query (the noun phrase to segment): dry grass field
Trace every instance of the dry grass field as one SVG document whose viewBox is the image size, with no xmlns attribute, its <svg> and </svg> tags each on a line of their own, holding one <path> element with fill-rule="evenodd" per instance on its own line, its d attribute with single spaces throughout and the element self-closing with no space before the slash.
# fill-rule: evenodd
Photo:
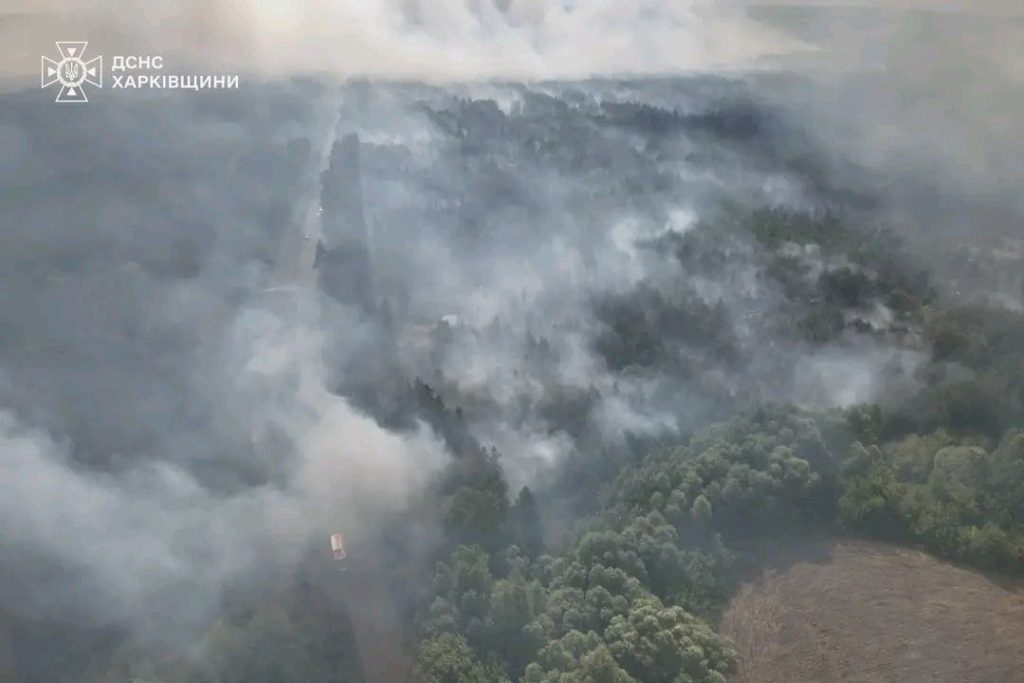
<svg viewBox="0 0 1024 683">
<path fill-rule="evenodd" d="M 1024 683 L 1024 584 L 993 578 L 943 562 L 918 551 L 859 540 L 816 540 L 792 544 L 774 558 L 775 566 L 744 585 L 722 619 L 721 630 L 736 641 L 742 662 L 734 683 Z"/>
</svg>

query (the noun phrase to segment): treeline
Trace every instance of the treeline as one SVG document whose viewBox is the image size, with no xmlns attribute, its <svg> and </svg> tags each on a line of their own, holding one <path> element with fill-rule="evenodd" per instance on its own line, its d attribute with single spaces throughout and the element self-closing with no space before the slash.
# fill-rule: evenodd
<svg viewBox="0 0 1024 683">
<path fill-rule="evenodd" d="M 601 513 L 585 521 L 577 538 L 557 552 L 543 552 L 536 538 L 529 550 L 509 542 L 523 534 L 523 520 L 529 519 L 531 533 L 537 533 L 532 494 L 525 488 L 494 534 L 470 544 L 458 544 L 437 568 L 430 594 L 424 601 L 419 623 L 424 636 L 418 651 L 419 673 L 425 681 L 528 681 L 532 682 L 607 681 L 724 681 L 737 662 L 732 646 L 714 631 L 708 621 L 725 602 L 742 563 L 732 541 L 829 518 L 835 510 L 836 467 L 815 421 L 791 409 L 761 410 L 700 432 L 688 445 L 656 450 L 635 467 L 626 468 L 606 489 Z M 481 510 L 472 518 L 492 520 L 493 505 L 480 495 Z M 466 519 L 465 511 L 453 504 L 452 519 Z M 448 528 L 463 535 L 463 527 L 456 523 Z"/>
<path fill-rule="evenodd" d="M 913 435 L 883 446 L 855 444 L 845 464 L 846 481 L 839 505 L 842 521 L 846 526 L 888 539 L 917 542 L 939 555 L 1000 571 L 1021 572 L 1024 568 L 1024 433 L 1013 429 L 1007 433 L 995 448 L 986 448 L 982 440 L 954 437 L 941 430 L 923 436 Z"/>
<path fill-rule="evenodd" d="M 425 681 L 626 682 L 723 681 L 735 669 L 735 651 L 712 627 L 744 571 L 757 561 L 743 550 L 791 532 L 828 529 L 917 544 L 943 557 L 1006 573 L 1024 573 L 1024 346 L 1024 315 L 980 306 L 945 309 L 924 273 L 909 264 L 898 241 L 887 231 L 855 229 L 833 213 L 801 214 L 775 209 L 732 214 L 725 224 L 662 237 L 647 246 L 671 250 L 690 275 L 719 269 L 738 244 L 760 244 L 753 263 L 760 279 L 783 294 L 783 304 L 753 321 L 754 330 L 813 348 L 861 336 L 927 355 L 908 400 L 813 412 L 766 403 L 744 407 L 724 394 L 716 402 L 733 417 L 701 429 L 683 443 L 647 445 L 640 460 L 597 458 L 595 465 L 605 478 L 601 499 L 568 542 L 544 549 L 534 495 L 524 489 L 514 503 L 506 502 L 499 461 L 494 457 L 483 488 L 466 481 L 453 496 L 448 529 L 450 544 L 419 611 L 418 673 Z M 743 367 L 730 319 L 735 313 L 683 293 L 667 293 L 642 282 L 636 291 L 597 302 L 597 315 L 606 326 L 593 345 L 613 373 L 665 373 L 698 381 L 700 366 Z M 545 497 L 573 496 L 578 488 L 579 455 L 565 467 L 563 483 L 545 492 Z"/>
<path fill-rule="evenodd" d="M 999 572 L 1024 573 L 1024 345 L 1024 315 L 980 306 L 944 307 L 924 275 L 908 265 L 891 233 L 854 229 L 834 214 L 798 214 L 775 209 L 742 213 L 721 224 L 664 236 L 646 246 L 671 252 L 688 276 L 720 274 L 736 253 L 747 254 L 761 284 L 783 294 L 778 306 L 744 315 L 754 334 L 805 349 L 840 343 L 852 337 L 869 338 L 928 357 L 915 377 L 916 389 L 904 400 L 815 412 L 758 401 L 745 405 L 707 374 L 743 378 L 755 360 L 735 331 L 736 312 L 720 301 L 711 305 L 682 284 L 676 291 L 650 283 L 594 302 L 601 326 L 592 346 L 612 374 L 668 377 L 706 397 L 679 423 L 708 425 L 670 443 L 627 436 L 622 454 L 602 444 L 563 462 L 560 478 L 537 491 L 510 492 L 499 454 L 478 442 L 465 415 L 420 380 L 410 386 L 410 411 L 433 426 L 453 455 L 448 467 L 427 494 L 444 530 L 435 568 L 415 609 L 416 675 L 427 683 L 661 683 L 723 682 L 736 667 L 736 652 L 713 627 L 738 582 L 758 559 L 745 550 L 786 535 L 826 529 L 921 545 L 937 555 Z M 202 640 L 196 661 L 149 662 L 118 652 L 110 674 L 80 680 L 123 680 L 126 671 L 142 680 L 208 683 L 250 680 L 359 680 L 358 665 L 344 613 L 325 611 L 313 590 L 296 591 L 227 612 Z M 543 414 L 550 427 L 578 438 L 590 430 L 589 414 L 598 397 L 593 389 L 545 393 Z M 541 512 L 556 503 L 570 532 L 548 547 Z M 529 347 L 544 356 L 544 339 Z"/>
<path fill-rule="evenodd" d="M 745 541 L 834 526 L 865 532 L 882 538 L 919 542 L 940 555 L 1004 571 L 1024 572 L 1024 433 L 1012 430 L 990 451 L 980 437 L 957 437 L 941 431 L 883 441 L 884 417 L 876 405 L 813 414 L 781 405 L 753 409 L 700 431 L 687 444 L 655 450 L 634 466 L 626 467 L 605 489 L 601 513 L 586 521 L 572 543 L 544 553 L 536 534 L 528 551 L 513 542 L 528 517 L 532 535 L 538 532 L 532 496 L 525 488 L 495 527 L 493 516 L 480 515 L 497 533 L 457 545 L 439 565 L 420 614 L 419 673 L 425 681 L 629 682 L 724 681 L 735 666 L 735 651 L 711 626 L 751 558 L 744 556 Z"/>
</svg>

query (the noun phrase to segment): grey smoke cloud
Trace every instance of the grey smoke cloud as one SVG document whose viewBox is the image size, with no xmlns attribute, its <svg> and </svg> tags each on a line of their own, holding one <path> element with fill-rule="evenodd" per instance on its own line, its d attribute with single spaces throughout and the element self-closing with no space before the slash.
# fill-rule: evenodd
<svg viewBox="0 0 1024 683">
<path fill-rule="evenodd" d="M 813 54 L 810 64 L 834 63 L 845 46 L 836 43 L 840 33 L 857 36 L 845 48 L 868 44 L 857 20 L 819 40 L 757 20 L 757 10 L 783 7 L 787 10 L 877 12 L 892 16 L 910 11 L 951 16 L 968 16 L 1014 22 L 1023 15 L 1018 2 L 999 0 L 966 3 L 962 0 L 798 0 L 647 0 L 629 3 L 616 0 L 369 0 L 365 2 L 330 2 L 326 0 L 270 0 L 266 2 L 180 0 L 168 3 L 47 0 L 8 0 L 0 10 L 0 34 L 5 77 L 35 75 L 39 54 L 46 52 L 58 36 L 75 35 L 88 38 L 108 54 L 163 54 L 180 67 L 198 65 L 264 75 L 319 73 L 342 77 L 395 78 L 437 82 L 455 80 L 570 78 L 615 74 L 652 75 L 712 69 L 745 70 L 787 55 Z M 984 45 L 1018 76 L 1023 67 L 1016 46 L 1020 27 L 1006 26 L 995 43 Z"/>
<path fill-rule="evenodd" d="M 1016 2 L 972 5 L 967 11 L 868 12 L 849 7 L 825 11 L 765 10 L 758 17 L 774 25 L 788 25 L 796 38 L 827 47 L 822 63 L 815 67 L 797 60 L 789 65 L 809 75 L 805 82 L 787 85 L 766 80 L 762 91 L 830 150 L 834 162 L 825 169 L 837 183 L 863 188 L 887 204 L 892 222 L 929 259 L 951 244 L 943 238 L 989 244 L 1024 234 L 1024 205 L 1016 188 L 1024 174 L 1024 66 L 1018 46 L 1024 35 L 1024 16 Z"/>
<path fill-rule="evenodd" d="M 216 95 L 185 102 L 171 98 L 92 106 L 74 113 L 37 106 L 33 92 L 6 96 L 9 108 L 0 129 L 0 156 L 7 167 L 0 178 L 0 451 L 3 577 L 0 598 L 7 613 L 34 619 L 68 619 L 81 624 L 131 624 L 143 637 L 190 637 L 217 609 L 222 589 L 249 573 L 287 571 L 311 546 L 327 553 L 327 533 L 341 528 L 355 541 L 372 536 L 377 521 L 403 507 L 443 460 L 443 447 L 427 428 L 414 427 L 401 434 L 390 433 L 326 388 L 315 290 L 297 285 L 284 294 L 270 293 L 282 244 L 294 236 L 293 213 L 306 208 L 301 199 L 303 171 L 320 164 L 315 147 L 335 118 L 334 95 L 311 83 L 282 83 L 238 101 Z"/>
<path fill-rule="evenodd" d="M 613 0 L 370 0 L 362 2 L 329 2 L 325 0 L 293 0 L 148 3 L 140 0 L 116 3 L 104 1 L 24 3 L 14 0 L 0 29 L 10 52 L 7 68 L 16 73 L 32 73 L 37 66 L 39 48 L 73 27 L 78 35 L 87 35 L 108 54 L 165 54 L 177 61 L 262 74 L 325 73 L 343 77 L 357 76 L 438 81 L 497 78 L 572 78 L 600 74 L 645 74 L 748 65 L 761 56 L 791 50 L 793 43 L 747 20 L 741 11 L 707 0 L 646 0 L 626 3 Z"/>
<path fill-rule="evenodd" d="M 447 455 L 428 427 L 385 430 L 359 403 L 336 395 L 353 358 L 394 371 L 401 381 L 422 376 L 465 413 L 476 439 L 499 447 L 515 483 L 530 481 L 573 450 L 622 440 L 624 433 L 674 434 L 711 412 L 709 394 L 735 392 L 756 375 L 770 397 L 839 405 L 898 393 L 925 358 L 876 341 L 836 345 L 814 355 L 802 347 L 765 351 L 768 361 L 732 372 L 707 362 L 706 386 L 640 372 L 615 376 L 593 349 L 606 324 L 593 313 L 602 298 L 628 295 L 643 281 L 681 299 L 692 289 L 703 304 L 727 304 L 740 351 L 766 343 L 752 315 L 784 305 L 781 296 L 758 279 L 757 252 L 727 244 L 728 268 L 696 273 L 644 246 L 666 233 L 691 234 L 700 215 L 724 197 L 805 207 L 821 201 L 819 185 L 848 187 L 885 200 L 888 218 L 928 204 L 919 198 L 951 197 L 961 229 L 1014 230 L 1021 223 L 975 221 L 979 204 L 1019 217 L 1021 113 L 1017 24 L 920 16 L 849 21 L 849 15 L 811 15 L 809 22 L 745 15 L 743 6 L 698 2 L 422 2 L 112 3 L 91 0 L 72 3 L 5 2 L 0 34 L 5 69 L 32 75 L 55 37 L 87 36 L 100 51 L 168 55 L 168 62 L 243 70 L 252 79 L 243 91 L 210 98 L 109 99 L 73 113 L 41 107 L 35 90 L 8 96 L 0 130 L 0 507 L 4 520 L 2 602 L 33 616 L 72 615 L 101 622 L 146 622 L 161 613 L 189 627 L 201 622 L 225 585 L 254 567 L 288 566 L 339 524 L 355 541 L 420 489 Z M 305 194 L 294 182 L 323 162 L 316 154 L 330 139 L 336 107 L 328 90 L 284 78 L 305 73 L 437 81 L 526 78 L 531 86 L 370 87 L 370 110 L 345 109 L 339 131 L 360 134 L 374 277 L 400 324 L 397 360 L 386 357 L 373 323 L 350 307 L 324 303 L 312 289 L 266 293 L 293 275 L 279 267 Z M 808 134 L 821 174 L 799 174 L 785 165 L 788 137 L 776 148 L 595 124 L 599 100 L 625 106 L 639 101 L 695 115 L 755 100 L 777 106 L 790 129 L 761 131 L 770 144 L 794 129 Z M 537 84 L 535 80 L 626 73 L 654 75 L 727 69 L 731 79 Z M 476 139 L 506 143 L 522 164 L 503 167 L 459 146 L 477 122 Z M 739 68 L 766 63 L 811 73 L 810 78 L 783 82 L 764 72 L 742 82 Z M 487 126 L 527 110 L 536 116 L 505 138 L 490 135 Z M 579 435 L 555 428 L 553 414 L 581 414 Z M 436 354 L 431 337 L 447 316 L 452 337 Z M 476 109 L 459 112 L 458 96 L 475 101 Z"/>
</svg>

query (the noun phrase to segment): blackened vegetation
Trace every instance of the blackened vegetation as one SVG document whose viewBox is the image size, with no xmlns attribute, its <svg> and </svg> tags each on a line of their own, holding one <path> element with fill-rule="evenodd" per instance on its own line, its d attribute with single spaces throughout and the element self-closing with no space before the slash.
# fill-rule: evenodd
<svg viewBox="0 0 1024 683">
<path fill-rule="evenodd" d="M 689 350 L 700 353 L 711 361 L 728 362 L 736 357 L 737 347 L 723 302 L 711 306 L 691 292 L 684 292 L 670 299 L 667 295 L 646 285 L 625 295 L 611 298 L 597 305 L 597 317 L 608 327 L 595 341 L 596 348 L 612 370 L 621 371 L 632 366 L 691 376 L 696 372 L 685 355 L 675 355 L 675 351 Z"/>
<path fill-rule="evenodd" d="M 320 204 L 324 239 L 318 246 L 317 263 L 324 291 L 338 301 L 355 305 L 368 310 L 374 303 L 369 246 L 362 196 L 362 181 L 359 138 L 350 133 L 335 144 L 331 151 L 329 166 L 323 175 Z"/>
<path fill-rule="evenodd" d="M 739 100 L 712 107 L 710 111 L 688 114 L 653 106 L 640 102 L 602 102 L 602 110 L 607 121 L 613 124 L 635 129 L 655 137 L 679 132 L 698 133 L 716 140 L 749 140 L 757 137 L 770 124 L 767 120 L 770 115 L 763 107 L 759 108 L 753 102 Z"/>
</svg>

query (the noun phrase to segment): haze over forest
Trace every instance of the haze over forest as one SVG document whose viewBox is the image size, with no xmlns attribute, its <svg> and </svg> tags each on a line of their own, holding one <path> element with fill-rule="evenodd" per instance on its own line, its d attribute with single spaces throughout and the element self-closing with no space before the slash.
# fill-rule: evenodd
<svg viewBox="0 0 1024 683">
<path fill-rule="evenodd" d="M 930 668 L 894 650 L 888 675 L 907 680 L 1013 680 L 1024 636 L 993 605 L 1021 605 L 1024 540 L 1024 102 L 1023 14 L 1007 2 L 936 9 L 882 2 L 845 7 L 728 2 L 289 2 L 117 7 L 105 2 L 0 7 L 0 202 L 0 681 L 37 682 L 706 682 L 838 677 L 837 670 L 795 673 L 748 644 L 775 636 L 743 613 L 756 608 L 766 567 L 782 596 L 813 550 L 827 567 L 791 607 L 829 613 L 835 580 L 884 591 L 914 549 L 921 601 L 908 600 L 903 631 L 924 642 L 948 622 L 911 611 L 937 595 L 980 595 L 961 635 L 973 666 L 954 673 L 934 647 Z M 73 25 L 99 54 L 162 54 L 178 68 L 240 73 L 239 90 L 196 92 L 94 90 L 86 106 L 55 105 L 33 70 Z M 347 559 L 331 559 L 330 533 L 344 533 Z M 854 680 L 886 680 L 886 674 L 852 668 Z"/>
</svg>

